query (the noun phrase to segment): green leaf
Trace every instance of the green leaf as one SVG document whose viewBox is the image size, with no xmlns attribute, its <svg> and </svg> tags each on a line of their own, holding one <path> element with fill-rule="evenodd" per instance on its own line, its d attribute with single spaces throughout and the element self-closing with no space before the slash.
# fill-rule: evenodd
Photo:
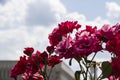
<svg viewBox="0 0 120 80">
<path fill-rule="evenodd" d="M 76 71 L 75 74 L 75 80 L 80 80 L 80 77 L 81 71 Z"/>
<path fill-rule="evenodd" d="M 71 66 L 72 64 L 72 59 L 73 59 L 72 57 L 69 61 L 69 65 Z"/>
<path fill-rule="evenodd" d="M 102 74 L 103 74 L 102 78 L 105 78 L 109 77 L 112 72 L 112 66 L 110 62 L 106 61 L 102 63 Z"/>
</svg>

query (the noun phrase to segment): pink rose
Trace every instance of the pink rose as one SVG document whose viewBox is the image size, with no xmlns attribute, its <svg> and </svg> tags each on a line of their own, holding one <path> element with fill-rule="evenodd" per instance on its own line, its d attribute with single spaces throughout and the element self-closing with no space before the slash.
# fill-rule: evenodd
<svg viewBox="0 0 120 80">
<path fill-rule="evenodd" d="M 101 29 L 97 31 L 96 35 L 97 35 L 99 39 L 105 42 L 107 42 L 109 40 L 114 38 L 113 28 L 111 27 L 109 26 L 111 25 L 104 25 Z"/>
<path fill-rule="evenodd" d="M 22 75 L 22 80 L 44 80 L 43 76 L 38 73 L 33 74 L 29 73 L 24 73 L 23 77 Z"/>
<path fill-rule="evenodd" d="M 83 57 L 87 56 L 93 52 L 97 52 L 101 50 L 102 50 L 101 41 L 99 41 L 99 40 L 93 32 L 91 31 L 94 31 L 95 32 L 94 28 L 95 29 L 94 27 L 93 30 L 91 30 L 93 29 L 89 27 L 89 29 L 86 29 L 76 33 L 75 40 L 74 39 L 72 46 L 73 44 L 73 48 L 74 52 L 73 50 L 74 54 L 81 56 L 82 57 Z"/>
<path fill-rule="evenodd" d="M 70 36 L 60 42 L 56 47 L 55 52 L 57 55 L 58 53 L 60 57 L 63 58 L 63 57 L 66 58 L 72 58 L 73 57 L 72 50 L 72 38 Z"/>
</svg>

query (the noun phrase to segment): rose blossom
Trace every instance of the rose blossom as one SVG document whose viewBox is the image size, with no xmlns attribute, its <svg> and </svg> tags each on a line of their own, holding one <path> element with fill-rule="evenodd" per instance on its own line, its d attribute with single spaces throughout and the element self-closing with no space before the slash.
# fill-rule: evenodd
<svg viewBox="0 0 120 80">
<path fill-rule="evenodd" d="M 15 68 L 12 68 L 10 72 L 10 76 L 16 80 L 17 80 L 17 76 L 24 73 L 26 71 L 26 67 L 27 61 L 25 56 L 23 57 L 21 56 L 19 61 L 18 61 L 14 67 Z"/>
<path fill-rule="evenodd" d="M 72 33 L 73 31 L 73 29 L 79 30 L 78 29 L 82 26 L 78 24 L 77 21 L 72 22 L 74 21 L 67 21 L 65 22 L 61 22 L 63 23 L 59 24 L 59 29 L 62 35 L 69 33 Z"/>
<path fill-rule="evenodd" d="M 99 30 L 98 30 L 96 34 L 99 38 L 101 40 L 105 42 L 107 42 L 109 40 L 114 38 L 114 34 L 113 31 L 114 29 L 109 25 L 105 25 Z"/>
<path fill-rule="evenodd" d="M 77 21 L 74 22 L 70 21 L 65 21 L 67 22 L 62 22 L 62 23 L 58 25 L 58 27 L 53 30 L 51 34 L 50 33 L 48 39 L 49 37 L 49 41 L 52 46 L 56 46 L 62 39 L 62 37 L 67 35 L 68 33 L 72 33 L 73 29 L 74 29 L 78 30 L 81 26 L 77 23 Z"/>
<path fill-rule="evenodd" d="M 96 32 L 96 27 L 92 28 L 91 26 L 86 26 L 86 29 L 83 30 L 76 33 L 75 38 L 72 45 L 73 46 L 74 54 L 78 55 L 82 57 L 83 57 L 87 56 L 93 52 L 97 52 L 101 50 L 102 50 L 101 41 L 99 41 L 99 40 L 96 36 L 94 32 Z"/>
<path fill-rule="evenodd" d="M 52 47 L 53 46 L 54 46 L 58 44 L 62 39 L 62 35 L 59 30 L 59 28 L 55 28 L 52 33 L 49 34 L 48 39 L 49 37 L 49 41 Z"/>
<path fill-rule="evenodd" d="M 29 56 L 31 56 L 34 51 L 35 50 L 31 47 L 26 47 L 28 48 L 25 48 L 24 52 L 23 50 L 24 54 L 25 54 Z"/>
<path fill-rule="evenodd" d="M 112 58 L 112 63 L 111 61 L 112 67 L 112 72 L 111 76 L 115 76 L 116 80 L 117 79 L 119 78 L 120 80 L 120 58 L 119 57 L 117 58 Z"/>
<path fill-rule="evenodd" d="M 67 38 L 63 40 L 56 46 L 55 52 L 57 55 L 58 53 L 60 57 L 63 58 L 63 57 L 66 58 L 72 58 L 73 56 L 71 49 L 72 51 L 71 47 L 72 49 L 72 43 L 71 45 L 72 41 L 72 39 L 69 35 Z"/>
<path fill-rule="evenodd" d="M 113 53 L 117 55 L 118 56 L 120 56 L 120 34 L 117 34 L 114 39 L 110 40 L 106 43 L 106 50 L 108 50 L 108 51 Z"/>
<path fill-rule="evenodd" d="M 86 25 L 86 29 L 82 31 L 86 31 L 91 33 L 89 34 L 95 34 L 97 30 L 97 29 L 96 25 L 93 29 L 92 26 Z"/>
<path fill-rule="evenodd" d="M 37 72 L 39 68 L 39 65 L 44 65 L 42 64 L 41 63 L 39 59 L 39 57 L 41 53 L 38 51 L 34 54 L 33 53 L 31 57 L 28 57 L 28 61 L 27 70 L 25 71 L 29 71 L 33 74 Z M 42 70 L 42 67 L 41 68 Z"/>
<path fill-rule="evenodd" d="M 55 55 L 53 55 L 49 57 L 48 66 L 54 67 L 55 65 L 63 61 L 60 60 L 60 57 Z"/>
<path fill-rule="evenodd" d="M 78 38 L 78 39 L 75 40 L 75 42 L 73 43 L 74 52 L 76 55 L 79 55 L 79 56 L 84 57 L 84 56 L 87 56 L 93 52 L 97 52 L 97 51 L 101 50 L 101 47 L 100 47 L 101 45 L 99 45 L 99 43 L 97 41 L 99 40 L 96 38 L 91 36 L 83 36 Z M 97 44 L 99 48 L 96 48 Z M 100 48 L 100 49 L 99 49 Z"/>
<path fill-rule="evenodd" d="M 29 63 L 27 68 L 29 72 L 30 70 L 33 75 L 35 73 L 39 70 L 43 71 L 41 70 L 43 70 L 43 66 L 47 64 L 48 62 L 48 54 L 46 52 L 40 53 L 42 52 L 38 51 L 34 54 L 33 53 L 31 57 L 28 57 L 28 63 Z"/>
<path fill-rule="evenodd" d="M 51 54 L 52 53 L 53 53 L 55 48 L 53 47 L 55 46 L 47 46 L 46 50 Z"/>
</svg>

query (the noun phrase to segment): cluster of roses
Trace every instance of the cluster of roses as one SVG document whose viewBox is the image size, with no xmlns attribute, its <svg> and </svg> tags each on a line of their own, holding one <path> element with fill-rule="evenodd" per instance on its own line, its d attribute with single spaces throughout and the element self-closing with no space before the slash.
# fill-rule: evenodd
<svg viewBox="0 0 120 80">
<path fill-rule="evenodd" d="M 111 62 L 107 67 L 109 70 L 108 66 L 111 66 L 112 68 L 111 70 L 110 68 L 108 75 L 103 71 L 103 73 L 104 78 L 107 77 L 112 80 L 119 79 L 120 79 L 120 25 L 118 24 L 117 24 L 113 26 L 108 25 L 104 25 L 101 29 L 97 29 L 96 25 L 95 27 L 93 27 L 88 25 L 87 24 L 85 29 L 81 29 L 81 25 L 76 22 L 66 21 L 67 22 L 62 22 L 62 23 L 58 25 L 58 27 L 53 30 L 53 31 L 49 36 L 49 40 L 51 45 L 55 47 L 55 48 L 54 52 L 60 56 L 62 58 L 69 59 L 73 58 L 77 60 L 77 61 L 82 59 L 80 58 L 87 58 L 90 54 L 99 52 L 100 51 L 104 50 L 109 51 L 110 54 L 111 52 Z M 73 31 L 75 28 L 76 30 L 75 36 L 71 35 L 71 33 L 75 33 Z M 103 48 L 103 44 L 105 44 L 104 46 Z M 104 76 L 104 75 L 106 75 L 108 76 Z"/>
<path fill-rule="evenodd" d="M 102 73 L 104 77 L 104 78 L 108 78 L 111 80 L 120 79 L 120 39 L 120 25 L 118 24 L 117 24 L 113 26 L 108 25 L 104 25 L 101 29 L 97 29 L 96 25 L 95 27 L 89 26 L 87 25 L 85 29 L 82 29 L 80 24 L 77 23 L 77 21 L 65 21 L 67 22 L 62 22 L 62 23 L 58 25 L 58 27 L 53 30 L 51 34 L 50 32 L 48 39 L 49 37 L 50 46 L 47 47 L 45 52 L 42 53 L 38 51 L 37 52 L 33 54 L 34 49 L 32 48 L 25 48 L 24 52 L 27 56 L 20 57 L 20 59 L 15 66 L 11 71 L 11 77 L 16 78 L 20 74 L 24 74 L 22 78 L 24 80 L 48 80 L 46 77 L 46 66 L 50 66 L 53 67 L 57 64 L 60 63 L 62 58 L 68 59 L 72 59 L 73 58 L 78 61 L 80 61 L 84 59 L 85 62 L 87 58 L 90 54 L 95 53 L 95 54 L 100 51 L 105 50 L 110 52 L 111 54 L 111 61 L 109 65 L 106 66 L 111 66 L 112 69 L 109 70 L 109 74 L 107 73 L 105 73 L 109 75 L 105 76 L 104 75 L 104 69 Z M 103 44 L 105 44 L 104 46 L 103 48 Z M 74 33 L 75 35 L 72 34 Z M 93 58 L 91 61 L 92 62 Z M 104 68 L 104 63 L 103 66 Z M 87 78 L 87 73 L 86 76 Z"/>
<path fill-rule="evenodd" d="M 21 74 L 23 74 L 22 76 L 22 80 L 45 80 L 45 78 L 49 78 L 49 76 L 47 74 L 47 66 L 49 66 L 53 68 L 56 64 L 60 63 L 61 61 L 59 57 L 55 55 L 50 55 L 53 48 L 48 46 L 47 49 L 48 50 L 41 53 L 40 51 L 35 52 L 37 53 L 33 53 L 34 51 L 34 49 L 30 47 L 26 48 L 25 47 L 24 53 L 25 55 L 20 57 L 20 59 L 16 64 L 14 67 L 14 68 L 11 69 L 11 73 L 10 73 L 12 78 L 15 78 L 13 79 L 17 80 L 17 76 Z M 48 54 L 49 52 L 49 56 Z"/>
</svg>

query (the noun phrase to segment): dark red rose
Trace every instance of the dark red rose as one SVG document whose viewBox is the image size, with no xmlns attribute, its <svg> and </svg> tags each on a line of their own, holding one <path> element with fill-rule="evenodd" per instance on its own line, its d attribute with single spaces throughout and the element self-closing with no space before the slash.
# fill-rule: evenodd
<svg viewBox="0 0 120 80">
<path fill-rule="evenodd" d="M 26 70 L 27 61 L 25 55 L 24 57 L 20 57 L 20 59 L 16 64 L 14 67 L 14 68 L 11 69 L 10 73 L 10 77 L 15 79 L 16 80 L 18 75 L 23 74 Z"/>
<path fill-rule="evenodd" d="M 59 56 L 54 55 L 49 57 L 48 66 L 54 67 L 55 65 L 61 62 L 63 61 L 61 61 Z"/>
<path fill-rule="evenodd" d="M 93 29 L 92 26 L 86 25 L 86 31 L 92 33 L 90 34 L 95 34 L 97 30 L 97 29 L 96 25 Z"/>
<path fill-rule="evenodd" d="M 54 52 L 54 46 L 47 46 L 46 50 L 50 53 L 50 54 Z"/>
<path fill-rule="evenodd" d="M 56 46 L 62 39 L 62 37 L 66 37 L 68 33 L 72 33 L 75 28 L 77 30 L 82 26 L 78 24 L 76 20 L 75 22 L 69 21 L 65 21 L 67 22 L 62 22 L 62 23 L 58 25 L 58 27 L 53 30 L 51 34 L 50 32 L 48 39 L 49 37 L 49 41 L 52 46 Z"/>
<path fill-rule="evenodd" d="M 112 75 L 116 77 L 116 79 L 119 78 L 120 80 L 120 58 L 119 57 L 117 58 L 112 58 L 112 63 L 111 61 L 112 67 Z"/>
<path fill-rule="evenodd" d="M 59 26 L 59 29 L 62 35 L 69 33 L 72 33 L 73 31 L 73 29 L 79 30 L 78 29 L 82 26 L 78 24 L 77 21 L 73 22 L 74 21 L 65 21 L 67 22 L 63 22 L 57 26 Z"/>
<path fill-rule="evenodd" d="M 120 32 L 120 24 L 117 24 L 113 26 L 112 29 L 114 33 L 114 35 L 119 34 Z"/>
<path fill-rule="evenodd" d="M 119 56 L 120 58 L 120 34 L 118 34 L 113 38 L 115 39 L 109 40 L 106 44 L 106 50 L 108 50 L 108 51 L 113 53 L 117 55 L 115 56 Z"/>
<path fill-rule="evenodd" d="M 24 54 L 25 54 L 29 56 L 31 56 L 34 51 L 35 50 L 31 47 L 26 47 L 28 48 L 25 48 L 24 52 L 23 50 Z"/>
<path fill-rule="evenodd" d="M 49 37 L 49 41 L 51 45 L 52 46 L 56 46 L 62 39 L 62 35 L 59 30 L 58 28 L 55 28 L 51 34 L 49 34 L 48 39 Z"/>
</svg>

